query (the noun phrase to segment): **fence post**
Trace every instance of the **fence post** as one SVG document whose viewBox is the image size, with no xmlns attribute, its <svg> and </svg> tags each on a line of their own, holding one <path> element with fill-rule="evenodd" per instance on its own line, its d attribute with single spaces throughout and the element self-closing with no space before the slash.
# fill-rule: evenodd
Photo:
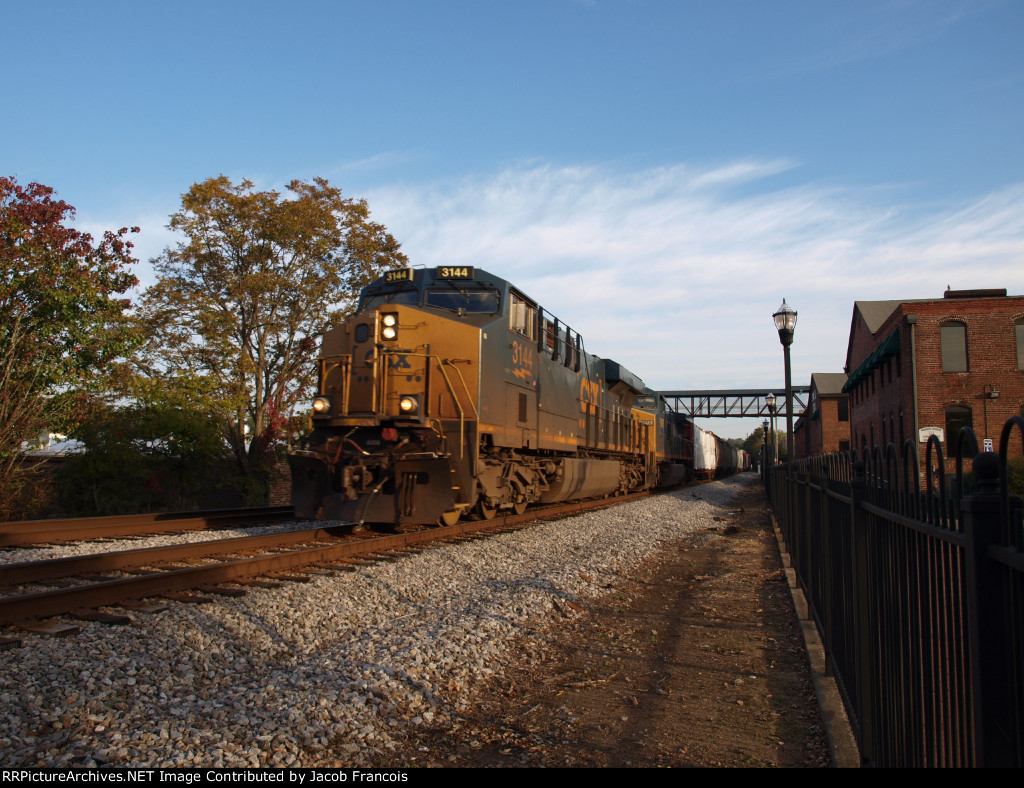
<svg viewBox="0 0 1024 788">
<path fill-rule="evenodd" d="M 857 698 L 851 700 L 856 710 L 858 737 L 862 763 L 866 765 L 872 765 L 875 757 L 875 730 L 873 648 L 877 635 L 872 629 L 871 588 L 868 536 L 868 516 L 862 505 L 868 495 L 864 461 L 858 459 L 854 464 L 850 489 L 851 507 L 851 524 L 854 564 L 852 571 L 855 598 L 853 607 L 856 612 Z"/>
<path fill-rule="evenodd" d="M 820 545 L 819 552 L 822 560 L 821 583 L 821 607 L 823 611 L 820 616 L 825 652 L 825 676 L 835 676 L 835 653 L 834 649 L 837 621 L 842 619 L 834 614 L 836 609 L 834 571 L 837 565 L 834 554 L 833 530 L 838 526 L 830 519 L 829 502 L 829 480 L 827 471 L 819 465 L 817 476 L 810 477 L 809 482 L 817 481 L 818 489 L 816 493 L 817 535 Z"/>
<path fill-rule="evenodd" d="M 998 564 L 989 557 L 989 546 L 998 544 L 1001 527 L 999 456 L 990 451 L 976 455 L 973 463 L 977 492 L 962 499 L 963 529 L 965 536 L 966 594 L 970 632 L 970 655 L 974 728 L 974 765 L 981 767 L 1016 766 L 1014 755 L 1012 698 L 1009 689 L 1013 685 L 1007 661 L 1008 647 L 1006 632 L 1007 612 L 1002 587 L 1002 574 Z"/>
</svg>

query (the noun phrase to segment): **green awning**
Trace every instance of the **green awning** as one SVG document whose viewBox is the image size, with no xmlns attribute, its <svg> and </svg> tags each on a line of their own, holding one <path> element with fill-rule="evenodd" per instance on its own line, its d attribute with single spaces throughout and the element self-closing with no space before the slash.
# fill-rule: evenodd
<svg viewBox="0 0 1024 788">
<path fill-rule="evenodd" d="M 898 326 L 854 372 L 850 374 L 848 379 L 842 390 L 843 393 L 848 393 L 854 389 L 864 380 L 870 377 L 873 372 L 890 358 L 900 352 L 900 334 Z"/>
</svg>

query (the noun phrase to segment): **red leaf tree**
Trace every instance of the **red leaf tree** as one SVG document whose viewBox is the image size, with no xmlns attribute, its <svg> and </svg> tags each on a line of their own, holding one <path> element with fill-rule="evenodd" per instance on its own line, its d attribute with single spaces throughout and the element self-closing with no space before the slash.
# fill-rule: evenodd
<svg viewBox="0 0 1024 788">
<path fill-rule="evenodd" d="M 121 296 L 138 281 L 128 268 L 137 261 L 131 256 L 132 244 L 127 237 L 138 228 L 107 231 L 100 242 L 67 224 L 74 216 L 74 207 L 54 198 L 54 189 L 37 183 L 20 186 L 14 178 L 0 177 L 0 518 L 15 516 L 24 480 L 22 444 L 48 431 L 68 431 L 84 413 L 82 404 L 106 388 L 106 378 L 115 361 L 129 353 L 138 342 L 138 333 L 124 316 L 130 300 Z"/>
</svg>

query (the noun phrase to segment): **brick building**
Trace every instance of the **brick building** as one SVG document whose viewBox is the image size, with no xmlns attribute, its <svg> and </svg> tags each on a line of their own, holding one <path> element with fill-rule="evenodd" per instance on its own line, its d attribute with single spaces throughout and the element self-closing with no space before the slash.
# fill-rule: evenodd
<svg viewBox="0 0 1024 788">
<path fill-rule="evenodd" d="M 849 405 L 848 396 L 843 390 L 848 376 L 844 373 L 814 373 L 811 378 L 807 408 L 794 425 L 794 450 L 797 458 L 849 450 L 851 446 Z"/>
<path fill-rule="evenodd" d="M 850 396 L 852 446 L 858 449 L 895 442 L 900 446 L 909 436 L 917 439 L 923 468 L 925 442 L 930 434 L 939 435 L 947 458 L 955 455 L 955 437 L 961 426 L 972 426 L 980 444 L 988 436 L 997 450 L 1001 427 L 1010 416 L 1024 411 L 1024 296 L 1007 296 L 1005 290 L 946 291 L 943 298 L 896 301 L 858 301 L 854 306 L 846 362 L 848 378 L 842 390 Z M 1020 439 L 1012 444 L 1019 456 Z"/>
</svg>

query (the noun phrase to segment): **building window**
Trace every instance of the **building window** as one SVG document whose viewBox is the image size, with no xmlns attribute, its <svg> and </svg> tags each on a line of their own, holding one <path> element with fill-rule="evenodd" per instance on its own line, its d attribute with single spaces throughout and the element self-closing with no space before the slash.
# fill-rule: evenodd
<svg viewBox="0 0 1024 788">
<path fill-rule="evenodd" d="M 848 399 L 844 398 L 837 401 L 838 411 L 838 422 L 849 422 L 849 404 Z"/>
<path fill-rule="evenodd" d="M 942 324 L 940 328 L 940 336 L 943 372 L 968 372 L 967 336 L 966 325 L 959 322 L 948 322 Z"/>
<path fill-rule="evenodd" d="M 1019 370 L 1024 370 L 1024 318 L 1016 322 L 1015 327 L 1015 331 L 1017 355 L 1017 365 Z"/>
<path fill-rule="evenodd" d="M 972 412 L 970 408 L 961 406 L 951 406 L 945 410 L 947 453 L 951 458 L 956 449 L 958 435 L 961 429 L 965 427 L 973 428 Z"/>
</svg>

